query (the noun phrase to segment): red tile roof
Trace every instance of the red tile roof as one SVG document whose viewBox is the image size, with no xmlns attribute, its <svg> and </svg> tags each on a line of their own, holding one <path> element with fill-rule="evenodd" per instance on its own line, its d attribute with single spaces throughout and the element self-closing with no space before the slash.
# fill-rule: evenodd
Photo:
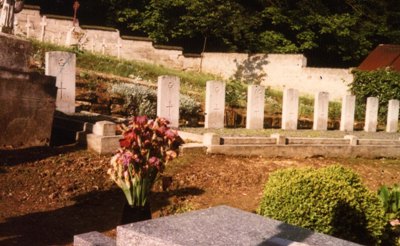
<svg viewBox="0 0 400 246">
<path fill-rule="evenodd" d="M 391 67 L 393 69 L 400 72 L 400 45 L 380 44 L 373 50 L 363 62 L 359 65 L 358 69 L 363 70 L 368 70 L 366 71 L 375 70 L 381 68 Z"/>
</svg>

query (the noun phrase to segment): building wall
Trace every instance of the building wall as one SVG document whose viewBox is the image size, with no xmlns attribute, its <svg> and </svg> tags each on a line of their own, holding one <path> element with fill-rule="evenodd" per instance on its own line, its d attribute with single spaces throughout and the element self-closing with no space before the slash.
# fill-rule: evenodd
<svg viewBox="0 0 400 246">
<path fill-rule="evenodd" d="M 42 34 L 44 41 L 62 45 L 77 45 L 86 50 L 119 57 L 123 59 L 147 62 L 184 70 L 200 71 L 218 75 L 226 79 L 230 78 L 237 70 L 237 66 L 256 56 L 260 57 L 259 61 L 266 62 L 262 67 L 262 72 L 266 75 L 262 81 L 265 86 L 278 89 L 289 88 L 296 88 L 303 94 L 314 94 L 320 91 L 326 91 L 330 93 L 330 98 L 334 100 L 340 98 L 348 93 L 348 83 L 352 82 L 353 77 L 349 69 L 316 68 L 308 67 L 306 59 L 302 54 L 259 54 L 250 57 L 244 53 L 204 53 L 202 61 L 200 56 L 188 56 L 184 54 L 182 48 L 165 46 L 155 47 L 150 39 L 134 37 L 121 37 L 118 30 L 110 28 L 85 26 L 80 28 L 79 24 L 74 27 L 71 17 L 48 16 L 41 16 L 39 6 L 28 6 L 16 16 L 15 35 L 28 36 L 28 25 L 29 27 L 29 37 L 42 40 Z M 41 22 L 45 18 L 46 23 L 44 31 Z"/>
</svg>

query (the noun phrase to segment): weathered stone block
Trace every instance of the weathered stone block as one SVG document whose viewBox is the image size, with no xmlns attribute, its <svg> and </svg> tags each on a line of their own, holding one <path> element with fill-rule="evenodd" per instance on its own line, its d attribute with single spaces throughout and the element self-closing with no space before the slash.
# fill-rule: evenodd
<svg viewBox="0 0 400 246">
<path fill-rule="evenodd" d="M 54 113 L 55 109 L 55 99 L 56 95 L 55 78 L 34 73 L 24 73 L 0 68 L 0 144 L 0 148 L 23 148 L 48 145 L 50 140 Z"/>
<path fill-rule="evenodd" d="M 101 136 L 115 136 L 116 134 L 116 124 L 112 122 L 108 121 L 99 121 L 98 123 L 97 121 L 93 127 L 93 134 Z"/>
<path fill-rule="evenodd" d="M 108 154 L 113 153 L 120 147 L 119 143 L 119 139 L 123 138 L 121 137 L 123 136 L 101 136 L 93 134 L 88 134 L 87 137 L 87 145 L 88 149 L 92 150 L 100 154 Z"/>
<path fill-rule="evenodd" d="M 29 72 L 29 60 L 31 52 L 32 46 L 30 42 L 17 37 L 16 36 L 3 33 L 0 33 L 0 67 L 8 68 L 8 69 L 16 71 Z"/>
<path fill-rule="evenodd" d="M 205 133 L 203 136 L 203 143 L 205 146 L 214 145 L 220 145 L 221 143 L 221 138 L 218 134 L 212 133 Z"/>
</svg>

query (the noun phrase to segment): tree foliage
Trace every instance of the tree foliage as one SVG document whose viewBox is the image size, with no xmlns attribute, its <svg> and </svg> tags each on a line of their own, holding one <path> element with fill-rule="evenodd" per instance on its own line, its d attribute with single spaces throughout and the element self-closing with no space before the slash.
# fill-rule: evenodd
<svg viewBox="0 0 400 246">
<path fill-rule="evenodd" d="M 400 43 L 400 5 L 397 0 L 258 0 L 149 0 L 124 1 L 120 0 L 81 0 L 81 7 L 79 11 L 79 20 L 86 22 L 102 22 L 97 24 L 104 24 L 120 28 L 124 32 L 131 32 L 151 37 L 158 43 L 183 45 L 186 51 L 202 51 L 205 45 L 208 51 L 229 51 L 279 53 L 305 53 L 312 65 L 356 66 L 375 46 L 381 43 Z M 64 9 L 70 16 L 72 12 L 72 0 L 41 0 L 41 5 L 45 5 L 46 12 Z M 27 0 L 26 2 L 38 2 L 39 0 Z"/>
</svg>

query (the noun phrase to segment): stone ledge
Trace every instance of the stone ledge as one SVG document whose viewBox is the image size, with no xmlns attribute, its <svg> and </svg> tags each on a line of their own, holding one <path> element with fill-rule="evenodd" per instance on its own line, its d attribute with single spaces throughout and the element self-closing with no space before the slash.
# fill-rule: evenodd
<svg viewBox="0 0 400 246">
<path fill-rule="evenodd" d="M 98 153 L 99 154 L 109 154 L 113 153 L 120 147 L 119 143 L 119 139 L 123 137 L 119 135 L 115 136 L 100 136 L 93 134 L 87 134 L 87 145 L 88 149 L 92 150 Z"/>
<path fill-rule="evenodd" d="M 207 148 L 207 154 L 221 154 L 235 156 L 252 156 L 275 157 L 301 158 L 316 157 L 322 156 L 327 157 L 335 157 L 344 158 L 353 157 L 378 158 L 382 157 L 391 158 L 400 158 L 400 146 L 392 145 L 370 145 L 366 146 L 334 145 L 212 145 Z"/>
</svg>

